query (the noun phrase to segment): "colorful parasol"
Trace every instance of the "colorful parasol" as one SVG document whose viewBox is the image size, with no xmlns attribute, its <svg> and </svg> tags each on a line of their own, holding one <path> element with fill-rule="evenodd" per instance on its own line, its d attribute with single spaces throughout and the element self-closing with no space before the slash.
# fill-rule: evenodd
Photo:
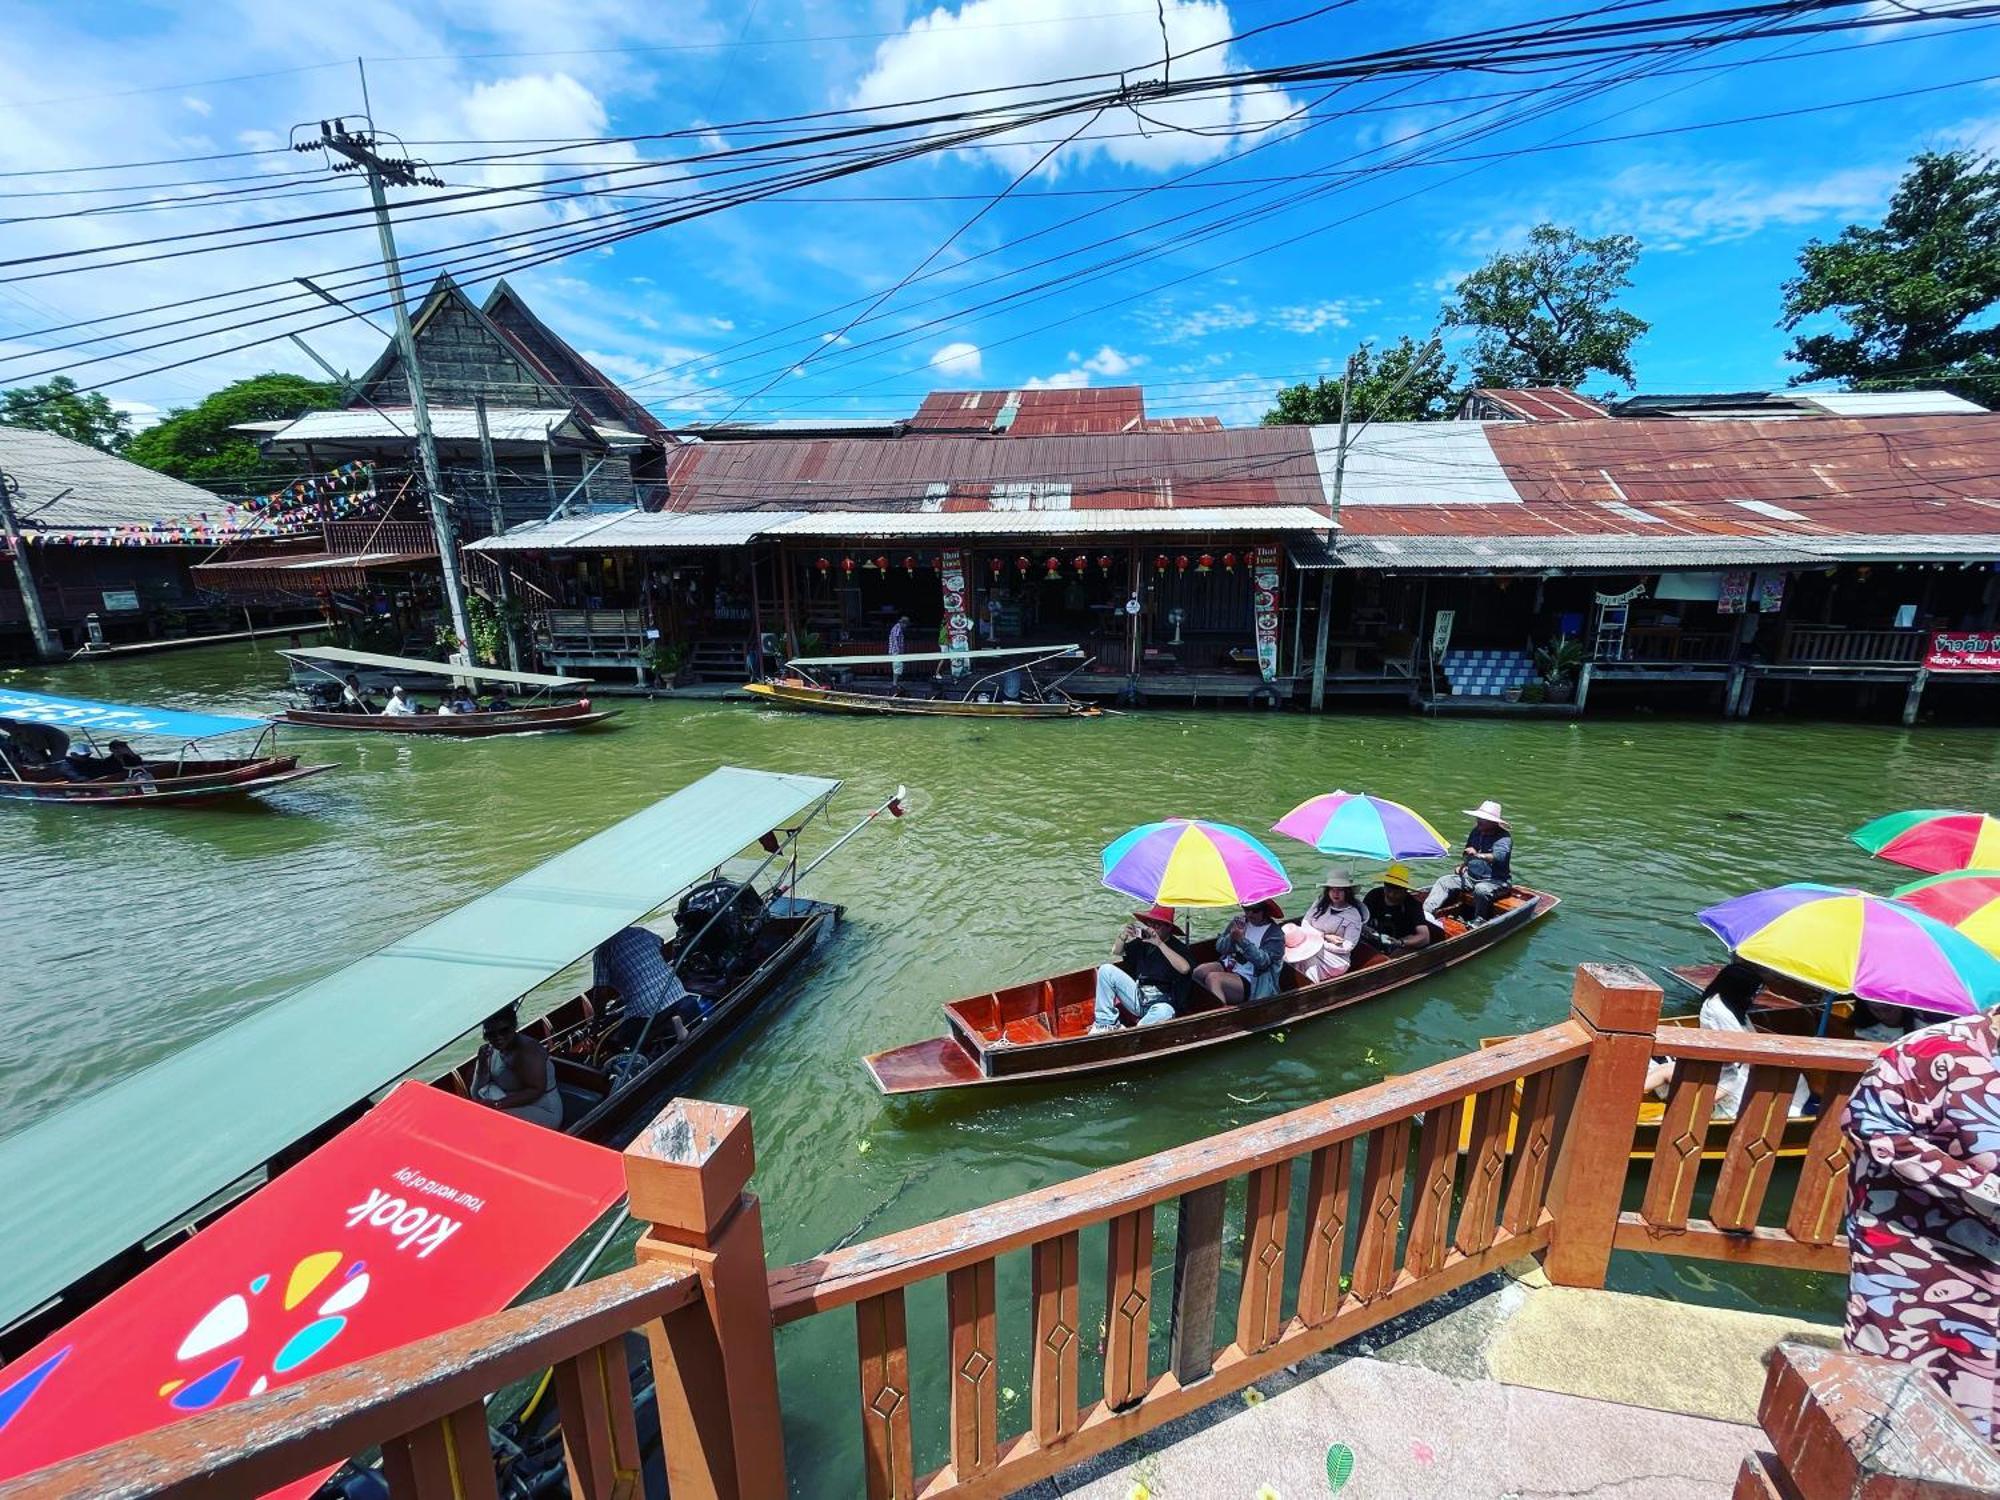
<svg viewBox="0 0 2000 1500">
<path fill-rule="evenodd" d="M 1276 897 L 1290 890 L 1292 885 L 1275 856 L 1251 834 L 1232 826 L 1195 820 L 1172 819 L 1136 827 L 1106 847 L 1102 855 L 1103 883 L 1142 902 L 1177 907 L 1221 907 L 1248 904 Z"/>
<path fill-rule="evenodd" d="M 1284 816 L 1273 829 L 1321 851 L 1383 861 L 1438 857 L 1448 852 L 1446 843 L 1436 829 L 1415 811 L 1395 801 L 1339 790 L 1310 798 Z"/>
<path fill-rule="evenodd" d="M 2000 961 L 1967 937 L 1913 907 L 1859 890 L 1796 882 L 1746 895 L 1699 912 L 1699 920 L 1732 948 L 1736 957 L 1833 993 L 1951 1015 L 1965 1015 L 2000 1003 Z"/>
<path fill-rule="evenodd" d="M 1990 953 L 2000 955 L 2000 870 L 1965 870 L 1936 875 L 1898 888 L 1893 897 L 1965 935 Z"/>
<path fill-rule="evenodd" d="M 1929 809 L 1895 813 L 1873 820 L 1850 836 L 1860 846 L 1873 855 L 1928 873 L 1943 873 L 1973 868 L 2000 868 L 2000 820 L 1983 813 Z"/>
</svg>

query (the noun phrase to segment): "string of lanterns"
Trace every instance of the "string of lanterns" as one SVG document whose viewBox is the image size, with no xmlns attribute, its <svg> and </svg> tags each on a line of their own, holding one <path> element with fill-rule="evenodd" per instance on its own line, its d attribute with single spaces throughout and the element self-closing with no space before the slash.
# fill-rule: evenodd
<svg viewBox="0 0 2000 1500">
<path fill-rule="evenodd" d="M 373 463 L 359 459 L 325 473 L 302 479 L 268 494 L 237 501 L 223 500 L 218 512 L 202 512 L 145 523 L 86 530 L 41 531 L 31 525 L 22 527 L 23 540 L 40 546 L 55 545 L 129 547 L 217 544 L 242 539 L 284 535 L 296 530 L 301 522 L 324 523 L 370 511 L 379 505 Z"/>
<path fill-rule="evenodd" d="M 1043 581 L 1055 581 L 1069 574 L 1082 578 L 1094 570 L 1105 575 L 1125 570 L 1124 558 L 1105 553 L 1093 557 L 1080 552 L 1066 558 L 1053 552 L 1039 558 L 1023 552 L 1010 561 L 998 555 L 987 559 L 988 574 L 997 583 L 1011 570 L 1022 580 L 1038 572 Z M 838 574 L 846 581 L 869 572 L 886 576 L 898 570 L 906 574 L 936 571 L 936 560 L 927 554 L 857 556 L 845 553 L 832 556 L 821 554 L 812 565 L 823 579 Z M 1250 566 L 1250 554 L 1227 551 L 1220 554 L 1158 554 L 1152 563 L 1155 574 L 1210 575 L 1217 571 L 1233 575 L 1239 567 Z"/>
</svg>

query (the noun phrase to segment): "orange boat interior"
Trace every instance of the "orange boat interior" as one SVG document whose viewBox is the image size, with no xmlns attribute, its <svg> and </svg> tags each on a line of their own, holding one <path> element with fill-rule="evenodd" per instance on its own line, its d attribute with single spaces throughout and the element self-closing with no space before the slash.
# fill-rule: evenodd
<svg viewBox="0 0 2000 1500">
<path fill-rule="evenodd" d="M 1003 1042 L 1015 1047 L 1083 1036 L 1093 1024 L 1096 989 L 1096 970 L 1095 966 L 950 1002 L 945 1007 L 956 1031 L 974 1046 Z M 1192 985 L 1180 1013 L 1186 1015 L 1223 1007 L 1223 1002 Z M 1390 955 L 1364 942 L 1349 973 L 1388 962 Z M 1447 939 L 1464 934 L 1468 926 L 1447 907 L 1439 922 Z M 1530 903 L 1537 898 L 1530 892 L 1521 892 L 1496 900 L 1496 915 Z M 1307 982 L 1288 964 L 1281 974 L 1281 991 L 1288 992 L 1307 987 Z M 1213 939 L 1191 945 L 1196 964 L 1214 959 Z"/>
</svg>

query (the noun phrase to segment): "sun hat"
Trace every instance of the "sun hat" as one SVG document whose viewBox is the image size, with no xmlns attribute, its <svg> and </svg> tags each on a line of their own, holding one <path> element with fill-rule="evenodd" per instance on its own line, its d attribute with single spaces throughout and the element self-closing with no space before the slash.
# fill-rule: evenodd
<svg viewBox="0 0 2000 1500">
<path fill-rule="evenodd" d="M 1329 887 L 1352 889 L 1356 883 L 1351 868 L 1343 864 L 1336 864 L 1328 868 L 1322 880 L 1322 888 Z"/>
<path fill-rule="evenodd" d="M 1287 923 L 1283 928 L 1285 943 L 1284 960 L 1289 963 L 1302 963 L 1320 954 L 1324 947 L 1324 935 L 1316 929 L 1299 924 Z"/>
<path fill-rule="evenodd" d="M 1483 801 L 1477 808 L 1464 810 L 1465 814 L 1481 821 L 1490 821 L 1504 828 L 1510 826 L 1502 813 L 1502 808 L 1499 801 L 1490 798 Z"/>
<path fill-rule="evenodd" d="M 1132 914 L 1138 919 L 1166 926 L 1170 928 L 1175 926 L 1177 920 L 1173 910 L 1163 905 L 1156 905 L 1148 909 L 1136 911 Z"/>
<path fill-rule="evenodd" d="M 1284 915 L 1282 905 L 1274 898 L 1266 898 L 1262 900 L 1243 904 L 1243 910 L 1247 913 L 1255 913 L 1270 921 L 1282 922 Z"/>
<path fill-rule="evenodd" d="M 1401 862 L 1396 862 L 1387 867 L 1381 878 L 1384 885 L 1397 887 L 1406 890 L 1415 890 L 1412 873 L 1407 865 Z"/>
</svg>

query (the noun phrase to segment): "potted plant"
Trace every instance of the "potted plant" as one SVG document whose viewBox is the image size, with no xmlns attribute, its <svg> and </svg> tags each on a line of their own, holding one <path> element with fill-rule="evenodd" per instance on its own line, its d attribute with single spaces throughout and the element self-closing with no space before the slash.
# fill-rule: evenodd
<svg viewBox="0 0 2000 1500">
<path fill-rule="evenodd" d="M 648 655 L 648 665 L 657 684 L 664 686 L 673 686 L 685 659 L 685 648 L 679 643 L 660 641 L 653 645 Z"/>
<path fill-rule="evenodd" d="M 1523 685 L 1520 691 L 1519 701 L 1525 704 L 1539 704 L 1549 700 L 1550 690 L 1545 682 L 1535 681 Z"/>
<path fill-rule="evenodd" d="M 1574 700 L 1578 677 L 1585 661 L 1582 647 L 1574 638 L 1564 637 L 1536 651 L 1536 662 L 1547 702 L 1568 703 Z"/>
</svg>

